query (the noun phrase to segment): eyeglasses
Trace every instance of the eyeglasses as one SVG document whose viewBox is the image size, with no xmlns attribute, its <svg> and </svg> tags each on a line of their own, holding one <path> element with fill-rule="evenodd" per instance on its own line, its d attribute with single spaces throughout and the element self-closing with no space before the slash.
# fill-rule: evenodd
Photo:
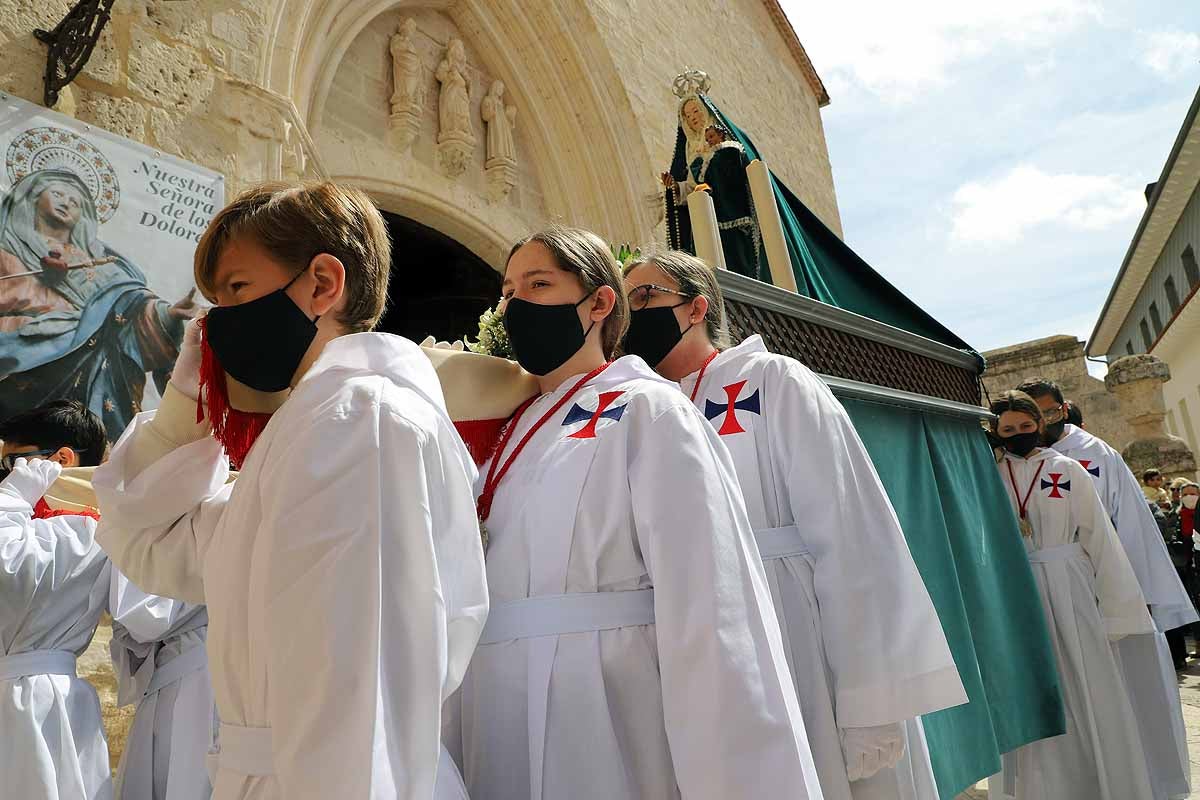
<svg viewBox="0 0 1200 800">
<path fill-rule="evenodd" d="M 1042 410 L 1044 421 L 1048 424 L 1054 424 L 1064 419 L 1065 413 L 1061 405 L 1060 405 L 1050 410 Z"/>
<path fill-rule="evenodd" d="M 11 453 L 0 458 L 0 469 L 7 471 L 13 471 L 17 459 L 45 458 L 52 455 L 62 448 L 36 450 L 18 453 Z M 86 450 L 73 450 L 77 454 L 85 454 Z"/>
<path fill-rule="evenodd" d="M 0 467 L 6 470 L 10 471 L 14 468 L 16 460 L 23 458 L 28 459 L 38 457 L 46 457 L 58 451 L 46 448 L 45 450 L 37 450 L 11 454 L 3 456 L 0 460 Z"/>
<path fill-rule="evenodd" d="M 646 284 L 629 291 L 628 296 L 631 310 L 637 311 L 644 310 L 651 301 L 660 295 L 673 295 L 685 298 L 692 296 L 670 288 L 652 284 Z"/>
</svg>

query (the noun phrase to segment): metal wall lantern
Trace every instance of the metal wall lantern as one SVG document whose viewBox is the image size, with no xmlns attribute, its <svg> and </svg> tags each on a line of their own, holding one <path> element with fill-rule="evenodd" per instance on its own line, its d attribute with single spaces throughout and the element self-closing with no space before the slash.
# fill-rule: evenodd
<svg viewBox="0 0 1200 800">
<path fill-rule="evenodd" d="M 50 108 L 57 103 L 60 91 L 75 79 L 87 63 L 103 29 L 110 19 L 110 13 L 115 0 L 79 0 L 53 30 L 34 29 L 34 36 L 49 47 L 44 80 L 44 105 Z"/>
</svg>

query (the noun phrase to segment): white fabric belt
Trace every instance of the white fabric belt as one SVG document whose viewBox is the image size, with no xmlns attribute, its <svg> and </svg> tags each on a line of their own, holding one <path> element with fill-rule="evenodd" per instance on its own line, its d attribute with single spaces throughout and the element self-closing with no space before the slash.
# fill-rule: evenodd
<svg viewBox="0 0 1200 800">
<path fill-rule="evenodd" d="M 59 675 L 76 676 L 76 655 L 70 651 L 52 650 L 37 650 L 0 657 L 0 680 L 7 680 L 36 675 Z"/>
<path fill-rule="evenodd" d="M 796 525 L 790 525 L 774 528 L 757 530 L 754 534 L 759 550 L 760 556 L 763 561 L 791 556 L 808 554 L 809 548 L 802 539 L 799 529 Z"/>
<path fill-rule="evenodd" d="M 272 732 L 270 727 L 246 727 L 220 723 L 218 743 L 214 753 L 218 763 L 218 768 L 247 776 L 269 776 L 275 773 L 272 752 Z"/>
<path fill-rule="evenodd" d="M 1028 552 L 1029 563 L 1046 563 L 1067 560 L 1086 555 L 1079 543 L 1071 543 L 1071 544 L 1056 546 Z"/>
<path fill-rule="evenodd" d="M 654 624 L 654 589 L 640 590 L 536 596 L 502 603 L 491 608 L 478 645 L 485 645 L 506 641 L 613 629 L 623 627 Z"/>
<path fill-rule="evenodd" d="M 193 673 L 204 669 L 208 663 L 206 647 L 202 644 L 198 644 L 179 654 L 161 666 L 156 665 L 148 685 L 142 697 L 147 697 Z"/>
</svg>

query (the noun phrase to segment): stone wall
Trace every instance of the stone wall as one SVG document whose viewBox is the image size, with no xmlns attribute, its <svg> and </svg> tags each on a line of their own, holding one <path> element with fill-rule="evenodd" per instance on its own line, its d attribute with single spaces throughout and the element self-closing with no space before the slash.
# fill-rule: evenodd
<svg viewBox="0 0 1200 800">
<path fill-rule="evenodd" d="M 1083 343 L 1072 336 L 1053 336 L 986 352 L 987 369 L 983 377 L 984 387 L 993 395 L 1015 387 L 1024 380 L 1040 377 L 1054 381 L 1060 385 L 1066 398 L 1077 402 L 1082 410 L 1086 429 L 1120 451 L 1133 439 L 1133 431 L 1123 415 L 1118 399 L 1107 390 L 1103 381 L 1089 376 Z"/>
</svg>

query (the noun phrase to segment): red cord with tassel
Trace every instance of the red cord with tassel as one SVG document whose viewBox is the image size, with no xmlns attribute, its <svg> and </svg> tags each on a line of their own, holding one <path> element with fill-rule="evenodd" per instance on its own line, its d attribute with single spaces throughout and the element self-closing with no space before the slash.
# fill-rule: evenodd
<svg viewBox="0 0 1200 800">
<path fill-rule="evenodd" d="M 205 405 L 207 407 L 214 438 L 221 443 L 234 469 L 240 469 L 247 455 L 271 418 L 271 414 L 244 412 L 233 408 L 229 400 L 225 373 L 207 341 L 206 318 L 200 318 L 199 325 L 202 333 L 199 384 L 204 402 L 197 404 L 197 422 L 203 421 Z"/>
</svg>

